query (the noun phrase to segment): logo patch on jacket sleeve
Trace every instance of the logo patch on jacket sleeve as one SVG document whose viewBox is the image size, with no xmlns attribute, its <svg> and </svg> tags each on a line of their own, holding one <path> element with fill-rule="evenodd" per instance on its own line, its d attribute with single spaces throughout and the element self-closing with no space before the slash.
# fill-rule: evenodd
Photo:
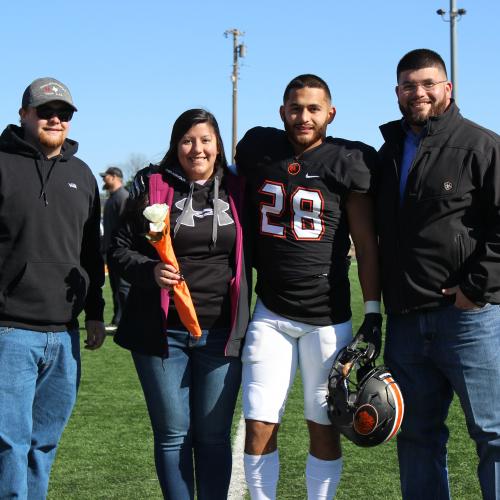
<svg viewBox="0 0 500 500">
<path fill-rule="evenodd" d="M 445 181 L 443 184 L 443 186 L 446 191 L 450 191 L 453 187 L 453 185 L 451 181 Z"/>
</svg>

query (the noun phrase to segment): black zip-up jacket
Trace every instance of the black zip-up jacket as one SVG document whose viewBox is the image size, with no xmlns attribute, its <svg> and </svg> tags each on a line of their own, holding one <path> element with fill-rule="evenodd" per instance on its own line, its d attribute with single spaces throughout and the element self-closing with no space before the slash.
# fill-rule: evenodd
<svg viewBox="0 0 500 500">
<path fill-rule="evenodd" d="M 101 288 L 104 281 L 104 267 L 99 248 L 100 203 L 97 183 L 89 167 L 75 156 L 78 146 L 77 142 L 67 139 L 59 156 L 50 159 L 25 140 L 22 128 L 10 124 L 0 136 L 0 326 L 23 328 L 38 331 L 61 331 L 77 327 L 78 314 L 85 308 L 86 319 L 102 320 L 104 304 Z"/>
<path fill-rule="evenodd" d="M 228 327 L 228 337 L 224 352 L 228 356 L 239 356 L 249 317 L 251 294 L 251 270 L 249 262 L 245 257 L 247 243 L 243 243 L 241 222 L 244 217 L 243 181 L 229 172 L 217 171 L 215 177 L 204 186 L 198 186 L 184 178 L 181 167 L 161 168 L 156 165 L 150 165 L 136 174 L 127 207 L 121 225 L 112 239 L 109 256 L 131 287 L 121 321 L 114 338 L 115 342 L 126 349 L 151 356 L 168 357 L 168 327 L 182 328 L 172 300 L 167 315 L 162 306 L 162 295 L 154 277 L 154 269 L 160 260 L 157 251 L 146 239 L 148 224 L 142 213 L 142 204 L 149 195 L 150 175 L 161 173 L 172 192 L 170 220 L 172 241 L 180 268 L 186 279 L 198 316 L 201 328 Z M 218 214 L 217 218 L 220 222 L 215 226 L 217 237 L 214 242 L 213 208 L 215 199 L 219 199 L 216 206 L 226 205 L 226 209 L 231 207 L 230 217 L 235 221 L 227 226 L 234 226 L 234 247 L 225 263 L 220 254 L 227 245 L 228 233 L 224 228 L 223 213 Z M 175 235 L 177 223 L 182 217 L 186 206 L 197 208 L 191 214 L 193 226 L 186 220 L 183 226 L 196 228 L 197 237 L 193 237 L 193 232 L 180 227 Z M 220 190 L 217 196 L 213 190 L 217 177 Z"/>
<path fill-rule="evenodd" d="M 377 219 L 382 267 L 382 281 L 385 306 L 388 313 L 401 313 L 440 307 L 451 304 L 455 297 L 443 297 L 442 289 L 458 285 L 467 298 L 479 305 L 500 303 L 500 139 L 498 135 L 462 117 L 453 101 L 443 115 L 430 118 L 409 173 L 404 196 L 400 203 L 399 174 L 405 136 L 401 120 L 388 123 L 380 127 L 385 141 L 380 151 L 381 165 L 377 193 Z"/>
</svg>

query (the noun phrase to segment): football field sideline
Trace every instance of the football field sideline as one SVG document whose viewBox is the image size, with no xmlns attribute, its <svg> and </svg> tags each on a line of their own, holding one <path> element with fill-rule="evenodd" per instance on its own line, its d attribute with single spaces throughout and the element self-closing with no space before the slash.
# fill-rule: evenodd
<svg viewBox="0 0 500 500">
<path fill-rule="evenodd" d="M 243 500 L 247 491 L 246 486 L 243 461 L 245 432 L 245 422 L 242 414 L 238 422 L 237 428 L 232 447 L 232 471 L 231 480 L 228 497 L 228 500 Z"/>
</svg>

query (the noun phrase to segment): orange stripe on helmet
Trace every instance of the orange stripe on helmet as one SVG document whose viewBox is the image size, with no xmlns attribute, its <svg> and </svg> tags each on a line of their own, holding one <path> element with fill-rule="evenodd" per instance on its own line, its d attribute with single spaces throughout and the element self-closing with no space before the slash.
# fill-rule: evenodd
<svg viewBox="0 0 500 500">
<path fill-rule="evenodd" d="M 398 431 L 400 427 L 403 417 L 404 413 L 404 402 L 402 394 L 400 389 L 398 385 L 392 377 L 389 377 L 383 380 L 387 385 L 388 390 L 390 391 L 393 397 L 396 407 L 396 413 L 393 426 L 391 431 L 388 436 L 384 441 L 389 441 Z"/>
</svg>

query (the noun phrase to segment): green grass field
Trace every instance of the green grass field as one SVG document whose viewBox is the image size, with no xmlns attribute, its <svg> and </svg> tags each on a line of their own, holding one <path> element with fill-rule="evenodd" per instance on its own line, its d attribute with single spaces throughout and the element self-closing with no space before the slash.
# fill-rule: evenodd
<svg viewBox="0 0 500 500">
<path fill-rule="evenodd" d="M 83 374 L 77 404 L 69 424 L 64 433 L 52 472 L 48 500 L 93 500 L 100 499 L 145 500 L 162 498 L 156 478 L 152 453 L 152 438 L 147 414 L 142 394 L 129 353 L 114 344 L 112 337 L 108 337 L 103 347 L 97 352 L 82 351 Z M 374 500 L 395 500 L 400 498 L 395 441 L 370 449 L 360 449 L 344 441 L 344 471 L 336 498 L 341 500 L 368 497 Z M 306 499 L 304 471 L 307 452 L 307 434 L 303 417 L 302 390 L 299 377 L 295 383 L 286 410 L 279 437 L 281 469 L 278 499 Z M 475 500 L 481 497 L 475 474 L 477 460 L 474 447 L 468 436 L 461 411 L 455 399 L 448 420 L 451 433 L 449 448 L 449 467 L 453 498 L 460 500 Z M 361 317 L 362 303 L 358 286 L 353 286 L 353 308 L 356 328 Z M 106 308 L 106 319 L 110 320 L 110 309 Z M 237 412 L 235 422 L 241 416 Z M 109 289 L 105 290 L 109 300 Z"/>
</svg>

